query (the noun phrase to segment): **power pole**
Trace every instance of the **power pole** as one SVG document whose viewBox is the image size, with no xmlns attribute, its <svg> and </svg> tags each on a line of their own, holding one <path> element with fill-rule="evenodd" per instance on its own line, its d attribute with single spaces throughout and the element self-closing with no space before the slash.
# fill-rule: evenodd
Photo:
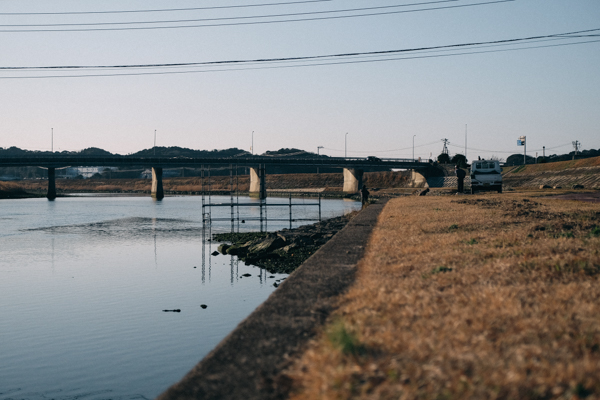
<svg viewBox="0 0 600 400">
<path fill-rule="evenodd" d="M 573 160 L 575 159 L 578 152 L 579 148 L 581 144 L 578 140 L 572 142 L 575 152 L 573 156 Z"/>
<path fill-rule="evenodd" d="M 446 139 L 442 139 L 442 141 L 444 144 L 442 154 L 448 154 L 448 151 L 447 144 L 449 144 L 449 140 L 445 138 Z"/>
<path fill-rule="evenodd" d="M 345 135 L 345 153 L 344 158 L 347 158 L 347 138 L 348 132 L 346 132 Z"/>
<path fill-rule="evenodd" d="M 464 153 L 465 157 L 465 164 L 467 161 L 467 124 L 465 124 L 465 155 Z"/>
<path fill-rule="evenodd" d="M 319 150 L 325 147 L 323 146 L 317 146 L 317 156 L 319 156 Z M 317 165 L 317 174 L 319 174 L 320 173 L 319 168 Z"/>
</svg>

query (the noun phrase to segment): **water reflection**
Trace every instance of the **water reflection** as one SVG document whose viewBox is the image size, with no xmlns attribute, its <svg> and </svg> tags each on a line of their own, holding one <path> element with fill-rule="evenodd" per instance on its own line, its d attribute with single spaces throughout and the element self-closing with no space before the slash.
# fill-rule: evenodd
<svg viewBox="0 0 600 400">
<path fill-rule="evenodd" d="M 81 198 L 52 202 L 42 199 L 2 201 L 0 243 L 2 254 L 0 258 L 0 374 L 2 378 L 0 400 L 26 398 L 34 400 L 51 398 L 59 400 L 81 398 L 94 400 L 105 399 L 154 398 L 188 371 L 275 289 L 271 283 L 286 277 L 240 263 L 234 256 L 211 255 L 217 244 L 209 240 L 213 231 L 229 231 L 230 225 L 203 232 L 199 199 L 190 197 L 171 198 L 160 203 L 144 198 Z M 181 313 L 163 313 L 163 309 L 181 309 Z M 344 211 L 344 203 L 338 202 L 337 214 Z"/>
</svg>

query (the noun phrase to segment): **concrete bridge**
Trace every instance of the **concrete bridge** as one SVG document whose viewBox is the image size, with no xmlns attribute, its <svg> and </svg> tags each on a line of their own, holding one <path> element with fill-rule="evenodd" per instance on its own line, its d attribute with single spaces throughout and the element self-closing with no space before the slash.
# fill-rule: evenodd
<svg viewBox="0 0 600 400">
<path fill-rule="evenodd" d="M 265 179 L 267 166 L 279 165 L 292 166 L 342 167 L 344 176 L 343 191 L 347 193 L 357 193 L 362 186 L 362 176 L 365 168 L 370 168 L 427 169 L 431 164 L 411 159 L 379 158 L 374 157 L 360 158 L 326 157 L 304 158 L 256 156 L 216 158 L 160 157 L 134 157 L 124 156 L 96 157 L 90 156 L 86 157 L 58 155 L 54 156 L 32 157 L 0 157 L 0 167 L 22 167 L 35 166 L 48 169 L 48 187 L 47 198 L 51 200 L 56 198 L 55 172 L 57 168 L 106 166 L 107 167 L 127 167 L 140 166 L 152 168 L 152 185 L 151 196 L 159 200 L 164 198 L 162 179 L 163 168 L 218 166 L 245 167 L 250 168 L 250 193 L 256 193 L 261 199 L 266 197 Z"/>
</svg>

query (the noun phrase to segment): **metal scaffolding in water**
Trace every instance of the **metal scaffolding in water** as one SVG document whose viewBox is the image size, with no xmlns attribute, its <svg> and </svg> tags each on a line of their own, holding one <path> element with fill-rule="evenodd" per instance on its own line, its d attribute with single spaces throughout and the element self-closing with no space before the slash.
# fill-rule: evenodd
<svg viewBox="0 0 600 400">
<path fill-rule="evenodd" d="M 212 203 L 212 191 L 211 172 L 210 167 L 201 166 L 202 213 L 203 229 L 203 236 L 207 229 L 210 236 L 212 222 L 217 221 L 231 221 L 231 232 L 239 232 L 240 222 L 244 223 L 247 221 L 259 221 L 260 231 L 263 232 L 267 230 L 268 221 L 288 221 L 291 230 L 293 222 L 304 221 L 321 221 L 322 217 L 321 196 L 319 192 L 317 202 L 311 203 L 292 203 L 292 193 L 288 193 L 288 203 L 267 203 L 266 199 L 261 199 L 257 202 L 240 202 L 240 198 L 238 165 L 230 164 L 229 184 L 230 188 L 229 193 L 230 199 L 229 203 Z M 303 218 L 295 217 L 293 211 L 293 207 L 306 207 L 311 206 L 318 207 L 318 218 Z M 287 207 L 289 211 L 287 218 L 268 218 L 268 209 L 274 207 Z M 230 208 L 229 217 L 212 217 L 212 208 Z M 245 209 L 259 207 L 259 217 L 251 216 Z M 239 213 L 241 208 L 242 214 Z"/>
</svg>

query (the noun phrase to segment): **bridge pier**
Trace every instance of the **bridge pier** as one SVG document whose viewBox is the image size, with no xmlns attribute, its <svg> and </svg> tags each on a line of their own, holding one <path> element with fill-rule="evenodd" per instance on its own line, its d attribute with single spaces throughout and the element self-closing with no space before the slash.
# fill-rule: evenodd
<svg viewBox="0 0 600 400">
<path fill-rule="evenodd" d="M 343 193 L 357 193 L 362 188 L 363 184 L 363 170 L 359 169 L 343 168 L 344 183 L 343 184 Z"/>
<path fill-rule="evenodd" d="M 151 197 L 157 200 L 162 200 L 164 197 L 163 185 L 162 180 L 163 171 L 162 167 L 152 167 L 152 180 Z"/>
<path fill-rule="evenodd" d="M 55 200 L 57 196 L 56 195 L 55 174 L 55 168 L 50 166 L 47 170 L 48 180 L 48 187 L 47 196 L 48 200 Z"/>
<path fill-rule="evenodd" d="M 266 193 L 265 174 L 266 176 L 264 163 L 257 166 L 259 167 L 250 167 L 250 180 L 249 195 L 252 197 L 257 197 L 260 199 L 264 199 L 267 197 Z"/>
<path fill-rule="evenodd" d="M 428 183 L 427 185 L 427 180 L 424 175 L 417 171 L 413 169 L 412 171 L 411 169 L 411 180 L 409 186 L 409 187 L 418 188 L 422 188 L 429 187 Z"/>
</svg>

